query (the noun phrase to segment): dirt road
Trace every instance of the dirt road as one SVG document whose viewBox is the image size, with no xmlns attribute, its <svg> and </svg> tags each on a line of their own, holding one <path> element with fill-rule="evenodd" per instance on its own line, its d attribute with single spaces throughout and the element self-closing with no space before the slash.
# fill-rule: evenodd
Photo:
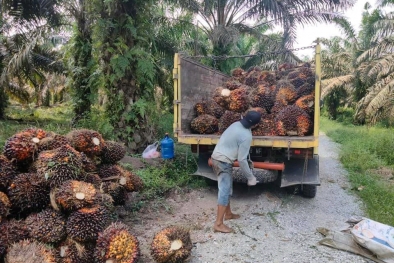
<svg viewBox="0 0 394 263">
<path fill-rule="evenodd" d="M 274 185 L 261 185 L 249 188 L 245 185 L 235 185 L 234 195 L 231 201 L 234 212 L 241 214 L 241 218 L 237 220 L 227 221 L 229 226 L 236 230 L 233 234 L 213 233 L 212 226 L 215 219 L 217 191 L 216 187 L 185 193 L 175 193 L 162 203 L 168 210 L 167 212 L 154 207 L 146 208 L 134 215 L 130 215 L 121 219 L 130 225 L 140 241 L 142 255 L 140 262 L 145 263 L 154 262 L 150 256 L 149 247 L 155 233 L 166 226 L 173 225 L 187 226 L 191 228 L 191 236 L 194 246 L 189 263 L 222 263 L 239 262 L 243 263 L 284 262 L 304 263 L 309 262 L 333 262 L 344 263 L 373 262 L 356 255 L 317 244 L 324 237 L 315 231 L 317 227 L 324 227 L 337 232 L 349 226 L 344 222 L 352 216 L 363 216 L 362 204 L 351 192 L 344 170 L 338 160 L 338 145 L 329 140 L 327 136 L 321 133 L 319 150 L 321 183 L 315 198 L 308 199 L 298 195 L 291 195 Z"/>
</svg>

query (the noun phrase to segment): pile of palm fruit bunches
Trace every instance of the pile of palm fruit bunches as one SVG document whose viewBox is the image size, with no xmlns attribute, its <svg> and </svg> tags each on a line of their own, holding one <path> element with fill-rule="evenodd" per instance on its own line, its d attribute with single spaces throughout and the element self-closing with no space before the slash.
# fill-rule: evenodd
<svg viewBox="0 0 394 263">
<path fill-rule="evenodd" d="M 128 192 L 140 191 L 144 185 L 142 180 L 136 174 L 121 167 L 119 161 L 124 157 L 126 150 L 122 144 L 112 141 L 105 141 L 98 132 L 86 129 L 74 130 L 65 135 L 61 135 L 35 128 L 29 128 L 15 134 L 6 141 L 3 154 L 0 154 L 0 262 L 13 263 L 128 263 L 137 262 L 140 256 L 140 249 L 137 237 L 133 235 L 130 228 L 116 219 L 115 206 L 124 204 Z M 151 244 L 151 255 L 158 262 L 182 262 L 190 256 L 192 246 L 188 229 L 176 226 L 171 226 L 156 232 Z"/>
<path fill-rule="evenodd" d="M 237 121 L 250 110 L 255 110 L 262 113 L 262 117 L 260 123 L 252 129 L 253 136 L 304 136 L 312 134 L 315 96 L 314 92 L 315 88 L 315 77 L 313 69 L 309 63 L 304 63 L 300 65 L 295 65 L 286 63 L 279 66 L 277 71 L 265 71 L 258 67 L 253 67 L 246 71 L 240 68 L 232 70 L 231 77 L 220 86 L 215 89 L 212 94 L 208 94 L 207 99 L 197 102 L 194 106 L 195 116 L 191 122 L 191 129 L 193 133 L 202 134 L 221 134 L 228 126 Z"/>
</svg>

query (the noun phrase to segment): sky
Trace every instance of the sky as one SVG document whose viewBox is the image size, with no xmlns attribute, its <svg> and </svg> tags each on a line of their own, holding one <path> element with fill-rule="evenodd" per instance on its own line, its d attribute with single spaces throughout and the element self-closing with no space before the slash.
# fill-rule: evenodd
<svg viewBox="0 0 394 263">
<path fill-rule="evenodd" d="M 320 37 L 329 38 L 335 36 L 343 36 L 340 30 L 337 26 L 329 24 L 320 24 L 320 25 L 300 27 L 300 25 L 297 29 L 297 42 L 294 46 L 294 48 L 309 46 L 314 45 L 313 41 Z M 364 7 L 365 3 L 369 2 L 373 7 L 375 3 L 375 0 L 365 1 L 367 0 L 357 0 L 354 7 L 344 13 L 344 16 L 349 19 L 356 31 L 358 31 L 361 23 L 362 14 Z M 314 49 L 308 49 L 304 50 L 295 52 L 297 55 L 302 57 L 304 55 L 310 56 L 310 57 L 314 55 Z"/>
</svg>

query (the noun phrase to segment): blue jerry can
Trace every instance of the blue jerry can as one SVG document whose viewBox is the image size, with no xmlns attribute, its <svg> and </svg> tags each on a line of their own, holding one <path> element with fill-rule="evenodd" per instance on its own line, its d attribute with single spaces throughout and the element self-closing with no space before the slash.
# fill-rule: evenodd
<svg viewBox="0 0 394 263">
<path fill-rule="evenodd" d="M 174 141 L 169 137 L 168 133 L 166 133 L 164 139 L 162 139 L 160 143 L 161 145 L 161 157 L 164 159 L 170 159 L 174 157 Z"/>
</svg>

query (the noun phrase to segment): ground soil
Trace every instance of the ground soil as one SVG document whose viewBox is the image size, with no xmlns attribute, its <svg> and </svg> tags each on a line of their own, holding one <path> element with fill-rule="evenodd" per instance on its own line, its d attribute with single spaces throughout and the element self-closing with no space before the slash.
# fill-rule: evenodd
<svg viewBox="0 0 394 263">
<path fill-rule="evenodd" d="M 334 231 L 339 231 L 349 226 L 346 222 L 351 216 L 363 216 L 362 203 L 353 193 L 346 177 L 346 172 L 341 165 L 338 159 L 339 146 L 331 141 L 326 135 L 320 134 L 319 160 L 321 184 L 318 188 L 316 197 L 311 199 L 291 194 L 274 184 L 264 184 L 253 187 L 248 187 L 244 184 L 235 185 L 231 204 L 235 212 L 241 215 L 241 219 L 226 221 L 228 225 L 236 231 L 230 234 L 214 233 L 212 229 L 216 213 L 217 189 L 214 185 L 206 189 L 194 190 L 175 190 L 165 199 L 156 200 L 150 204 L 145 204 L 141 210 L 135 213 L 130 212 L 129 208 L 132 204 L 133 195 L 129 204 L 119 209 L 120 220 L 128 224 L 139 240 L 141 249 L 141 263 L 154 262 L 150 254 L 150 245 L 155 234 L 160 230 L 168 226 L 175 225 L 187 227 L 190 231 L 193 247 L 189 263 L 217 263 L 240 262 L 244 263 L 265 262 L 339 262 L 343 263 L 372 262 L 357 255 L 324 246 L 317 243 L 324 237 L 315 230 L 319 227 L 324 227 Z"/>
</svg>

